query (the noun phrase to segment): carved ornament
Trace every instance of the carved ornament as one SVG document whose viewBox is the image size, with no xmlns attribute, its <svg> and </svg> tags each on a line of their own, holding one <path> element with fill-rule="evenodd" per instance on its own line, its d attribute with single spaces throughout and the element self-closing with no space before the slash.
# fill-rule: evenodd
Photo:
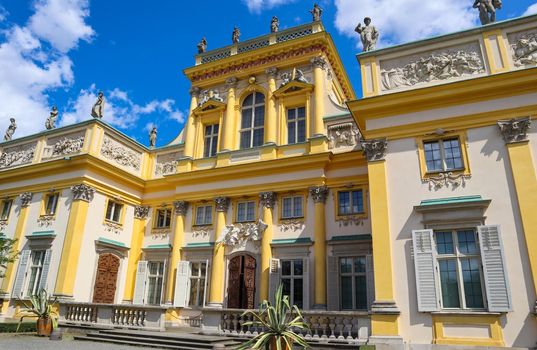
<svg viewBox="0 0 537 350">
<path fill-rule="evenodd" d="M 75 201 L 80 200 L 88 202 L 90 202 L 94 199 L 95 190 L 94 188 L 85 184 L 78 184 L 80 185 L 75 185 L 71 187 L 71 190 L 73 194 L 73 200 Z"/>
<path fill-rule="evenodd" d="M 388 143 L 385 137 L 380 139 L 376 139 L 368 140 L 361 141 L 361 145 L 364 153 L 368 161 L 375 161 L 384 160 L 387 150 Z"/>
<path fill-rule="evenodd" d="M 527 140 L 527 132 L 531 125 L 531 121 L 529 117 L 522 118 L 515 118 L 508 120 L 499 120 L 497 123 L 501 134 L 504 140 L 507 144 L 525 141 Z"/>
</svg>

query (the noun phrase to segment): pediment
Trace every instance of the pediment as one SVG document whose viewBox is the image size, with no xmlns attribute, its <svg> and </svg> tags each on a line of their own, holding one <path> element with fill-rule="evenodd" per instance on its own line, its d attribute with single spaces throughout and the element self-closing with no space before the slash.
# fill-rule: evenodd
<svg viewBox="0 0 537 350">
<path fill-rule="evenodd" d="M 193 110 L 193 113 L 196 115 L 210 113 L 217 111 L 221 111 L 225 110 L 226 106 L 227 105 L 223 102 L 218 100 L 211 99 L 206 101 Z"/>
<path fill-rule="evenodd" d="M 294 80 L 282 86 L 273 93 L 277 97 L 289 95 L 299 93 L 306 92 L 310 92 L 314 89 L 314 85 L 312 84 Z"/>
</svg>

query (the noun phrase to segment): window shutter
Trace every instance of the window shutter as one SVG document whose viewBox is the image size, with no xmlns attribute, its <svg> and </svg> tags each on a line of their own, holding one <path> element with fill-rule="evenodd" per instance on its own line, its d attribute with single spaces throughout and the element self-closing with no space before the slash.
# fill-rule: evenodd
<svg viewBox="0 0 537 350">
<path fill-rule="evenodd" d="M 489 311 L 494 312 L 504 312 L 511 311 L 511 298 L 509 286 L 509 282 L 507 277 L 503 247 L 501 239 L 500 227 L 495 224 L 490 226 L 479 226 L 478 229 L 484 276 Z"/>
<path fill-rule="evenodd" d="M 303 309 L 308 310 L 310 309 L 310 287 L 309 280 L 310 282 L 309 264 L 309 257 L 308 259 L 307 257 L 303 259 Z"/>
<path fill-rule="evenodd" d="M 17 298 L 22 296 L 24 282 L 28 264 L 28 261 L 30 257 L 31 251 L 29 250 L 23 250 L 20 255 L 19 266 L 17 272 L 13 289 L 13 297 Z"/>
<path fill-rule="evenodd" d="M 52 253 L 51 249 L 47 249 L 45 252 L 44 260 L 43 265 L 40 283 L 39 284 L 38 290 L 47 289 L 47 281 L 50 267 L 51 257 L 51 253 Z"/>
<path fill-rule="evenodd" d="M 207 259 L 206 262 L 206 266 L 205 285 L 203 299 L 203 306 L 206 306 L 207 297 L 209 288 L 210 274 L 211 269 L 210 264 L 210 260 Z"/>
<path fill-rule="evenodd" d="M 374 271 L 373 256 L 371 254 L 366 256 L 366 280 L 367 296 L 368 310 L 371 310 L 371 308 L 375 299 L 374 273 Z"/>
<path fill-rule="evenodd" d="M 188 304 L 188 299 L 190 292 L 189 284 L 190 280 L 190 268 L 191 270 L 190 262 L 186 261 L 179 261 L 177 265 L 176 272 L 176 277 L 174 297 L 174 307 L 186 307 Z"/>
<path fill-rule="evenodd" d="M 145 301 L 145 289 L 147 277 L 148 269 L 148 261 L 139 261 L 137 266 L 136 277 L 135 287 L 134 291 L 133 304 L 143 305 Z"/>
<path fill-rule="evenodd" d="M 435 270 L 436 262 L 436 250 L 434 246 L 433 230 L 412 230 L 415 269 L 418 306 L 419 312 L 430 312 L 439 310 L 439 301 L 437 283 Z"/>
<path fill-rule="evenodd" d="M 269 278 L 269 301 L 274 305 L 276 291 L 279 286 L 281 282 L 281 266 L 280 259 L 274 259 L 272 258 L 270 263 Z"/>
<path fill-rule="evenodd" d="M 327 307 L 328 311 L 339 311 L 340 307 L 339 296 L 339 261 L 338 257 L 330 256 L 327 260 Z"/>
</svg>

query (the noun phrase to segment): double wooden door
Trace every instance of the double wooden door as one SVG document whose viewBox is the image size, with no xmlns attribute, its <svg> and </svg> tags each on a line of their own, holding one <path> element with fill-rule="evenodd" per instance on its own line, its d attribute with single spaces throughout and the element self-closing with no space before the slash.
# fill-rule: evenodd
<svg viewBox="0 0 537 350">
<path fill-rule="evenodd" d="M 120 263 L 120 258 L 110 253 L 100 254 L 98 261 L 97 272 L 95 282 L 93 299 L 93 303 L 99 303 L 110 304 L 114 303 L 118 274 Z"/>
<path fill-rule="evenodd" d="M 247 309 L 253 309 L 255 306 L 255 283 L 256 259 L 249 255 L 239 255 L 230 260 L 229 267 L 228 294 L 228 308 Z"/>
</svg>

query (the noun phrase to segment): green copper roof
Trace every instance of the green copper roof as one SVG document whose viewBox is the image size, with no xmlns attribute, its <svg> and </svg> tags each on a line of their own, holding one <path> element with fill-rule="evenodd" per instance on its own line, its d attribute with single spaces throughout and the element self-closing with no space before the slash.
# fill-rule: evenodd
<svg viewBox="0 0 537 350">
<path fill-rule="evenodd" d="M 116 246 L 124 248 L 128 248 L 124 243 L 106 238 L 102 237 L 99 237 L 98 242 L 102 243 Z"/>
<path fill-rule="evenodd" d="M 25 236 L 30 239 L 33 238 L 52 238 L 56 236 L 56 235 L 55 231 L 49 230 L 47 231 L 34 231 L 29 235 Z"/>
<path fill-rule="evenodd" d="M 371 234 L 362 234 L 360 235 L 353 235 L 337 236 L 333 236 L 330 240 L 331 242 L 346 241 L 368 241 L 372 240 L 372 238 Z"/>
<path fill-rule="evenodd" d="M 275 245 L 290 244 L 311 244 L 313 243 L 311 239 L 309 238 L 298 238 L 294 239 L 278 239 L 272 240 L 271 244 Z"/>
<path fill-rule="evenodd" d="M 154 245 L 150 245 L 144 248 L 144 249 L 149 250 L 169 249 L 172 249 L 172 245 L 168 244 L 156 244 Z"/>
<path fill-rule="evenodd" d="M 186 248 L 207 248 L 212 247 L 216 244 L 213 242 L 205 242 L 201 243 L 188 243 L 186 246 Z"/>
<path fill-rule="evenodd" d="M 479 195 L 472 195 L 474 196 L 469 196 L 455 197 L 436 199 L 422 200 L 420 204 L 420 206 L 445 205 L 443 204 L 458 204 L 463 203 L 478 202 L 483 200 L 483 198 Z"/>
</svg>

